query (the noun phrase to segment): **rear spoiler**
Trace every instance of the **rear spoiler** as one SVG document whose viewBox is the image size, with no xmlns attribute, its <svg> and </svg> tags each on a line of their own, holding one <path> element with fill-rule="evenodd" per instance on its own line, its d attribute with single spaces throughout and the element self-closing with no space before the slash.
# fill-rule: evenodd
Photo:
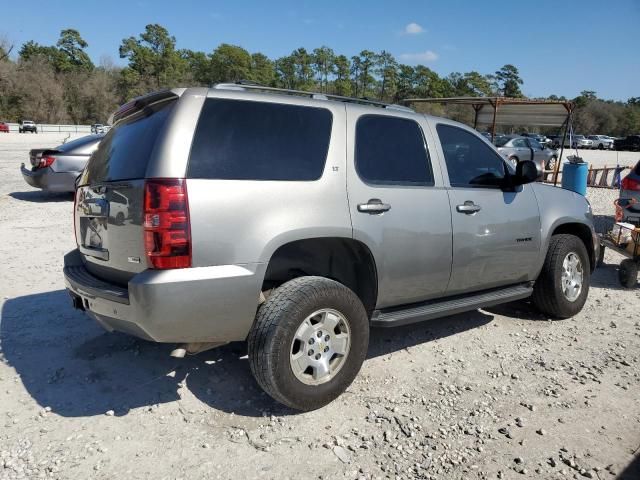
<svg viewBox="0 0 640 480">
<path fill-rule="evenodd" d="M 165 90 L 154 92 L 138 97 L 123 105 L 108 119 L 108 124 L 113 125 L 117 122 L 143 109 L 147 106 L 163 101 L 171 99 L 176 99 L 187 89 L 181 88 L 177 89 Z"/>
</svg>

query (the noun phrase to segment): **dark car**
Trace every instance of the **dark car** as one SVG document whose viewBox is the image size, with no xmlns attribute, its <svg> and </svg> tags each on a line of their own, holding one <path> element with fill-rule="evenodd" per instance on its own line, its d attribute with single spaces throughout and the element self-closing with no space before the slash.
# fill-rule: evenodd
<svg viewBox="0 0 640 480">
<path fill-rule="evenodd" d="M 30 158 L 31 168 L 27 168 L 23 162 L 21 166 L 22 175 L 26 182 L 33 187 L 54 192 L 75 192 L 75 181 L 85 166 L 90 156 L 97 148 L 104 134 L 99 134 L 82 137 L 65 144 L 49 149 L 34 149 L 30 151 Z"/>
<path fill-rule="evenodd" d="M 0 132 L 5 133 L 9 133 L 9 126 L 8 124 L 4 122 L 0 122 Z"/>
<path fill-rule="evenodd" d="M 38 133 L 38 130 L 36 125 L 34 121 L 28 120 L 22 120 L 19 124 L 19 133 L 24 133 L 29 132 L 34 133 Z"/>
<path fill-rule="evenodd" d="M 640 135 L 630 135 L 625 138 L 621 138 L 614 140 L 614 149 L 620 151 L 628 150 L 629 151 L 640 151 Z"/>
</svg>

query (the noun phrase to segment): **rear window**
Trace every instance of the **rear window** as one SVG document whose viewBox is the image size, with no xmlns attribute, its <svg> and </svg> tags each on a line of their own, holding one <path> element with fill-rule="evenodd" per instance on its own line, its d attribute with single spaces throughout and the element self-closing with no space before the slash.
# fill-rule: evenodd
<svg viewBox="0 0 640 480">
<path fill-rule="evenodd" d="M 175 104 L 175 100 L 148 105 L 138 112 L 120 122 L 105 135 L 98 148 L 90 158 L 80 184 L 108 181 L 114 181 L 144 178 L 149 160 L 154 146 L 159 134 Z"/>
<path fill-rule="evenodd" d="M 203 107 L 192 145 L 188 169 L 188 178 L 252 180 L 312 181 L 320 178 L 324 169 L 331 135 L 332 115 L 328 109 L 273 103 L 219 99 L 207 99 Z"/>
<path fill-rule="evenodd" d="M 87 146 L 91 145 L 99 141 L 105 135 L 88 135 L 60 145 L 54 149 L 60 152 L 67 152 Z"/>
</svg>

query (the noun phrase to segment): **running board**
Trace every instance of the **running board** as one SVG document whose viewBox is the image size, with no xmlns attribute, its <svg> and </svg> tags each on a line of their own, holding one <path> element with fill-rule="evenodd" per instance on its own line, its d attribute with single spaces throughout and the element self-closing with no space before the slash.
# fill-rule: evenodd
<svg viewBox="0 0 640 480">
<path fill-rule="evenodd" d="M 488 307 L 530 297 L 533 291 L 531 283 L 527 283 L 508 287 L 440 300 L 401 308 L 374 310 L 370 325 L 377 327 L 393 327 L 456 314 L 480 308 Z"/>
</svg>

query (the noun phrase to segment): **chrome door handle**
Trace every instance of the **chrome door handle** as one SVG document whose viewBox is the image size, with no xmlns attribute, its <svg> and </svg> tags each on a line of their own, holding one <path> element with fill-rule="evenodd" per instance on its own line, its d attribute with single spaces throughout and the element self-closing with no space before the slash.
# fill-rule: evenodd
<svg viewBox="0 0 640 480">
<path fill-rule="evenodd" d="M 372 214 L 380 214 L 389 211 L 392 205 L 384 203 L 379 199 L 371 199 L 366 203 L 357 204 L 357 208 L 359 212 L 367 213 Z"/>
<path fill-rule="evenodd" d="M 464 204 L 455 206 L 458 212 L 468 214 L 468 215 L 476 213 L 481 210 L 481 206 L 474 204 L 473 201 L 465 201 Z"/>
</svg>

